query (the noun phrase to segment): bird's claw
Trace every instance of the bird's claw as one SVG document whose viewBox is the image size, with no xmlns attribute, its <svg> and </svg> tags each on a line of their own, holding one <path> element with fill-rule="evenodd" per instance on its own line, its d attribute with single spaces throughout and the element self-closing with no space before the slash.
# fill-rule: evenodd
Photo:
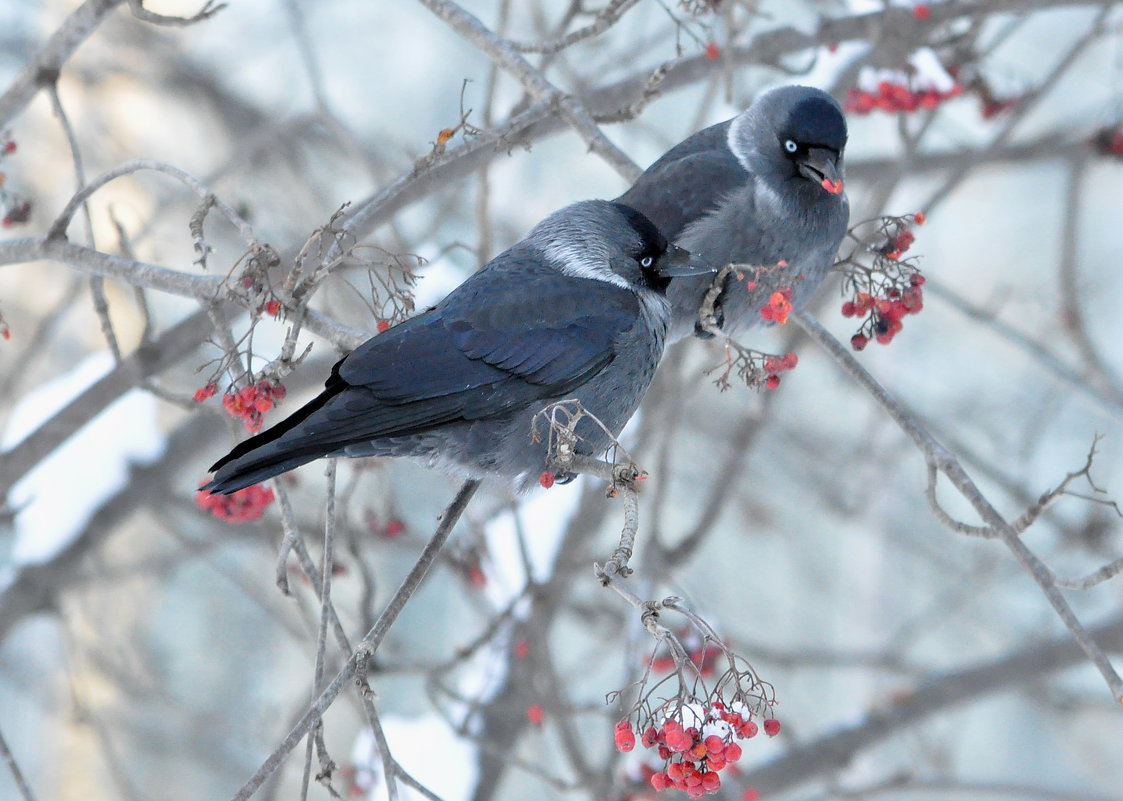
<svg viewBox="0 0 1123 801">
<path fill-rule="evenodd" d="M 714 329 L 721 330 L 724 328 L 725 317 L 723 310 L 720 304 L 720 296 L 712 314 L 703 316 L 696 320 L 694 328 L 694 333 L 696 337 L 703 339 L 710 339 L 715 336 Z"/>
<path fill-rule="evenodd" d="M 616 555 L 605 563 L 603 566 L 598 563 L 594 563 L 594 572 L 597 578 L 601 581 L 602 585 L 607 586 L 613 579 L 620 578 L 626 578 L 634 572 L 627 564 L 627 556 Z"/>
</svg>

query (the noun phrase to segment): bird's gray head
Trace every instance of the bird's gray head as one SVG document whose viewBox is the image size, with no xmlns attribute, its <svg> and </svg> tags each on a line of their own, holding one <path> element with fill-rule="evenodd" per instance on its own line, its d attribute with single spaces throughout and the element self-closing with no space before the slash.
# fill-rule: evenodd
<svg viewBox="0 0 1123 801">
<path fill-rule="evenodd" d="M 646 289 L 664 292 L 672 277 L 712 272 L 714 268 L 694 257 L 687 251 L 670 243 L 646 216 L 624 204 L 600 200 L 590 200 L 572 204 L 548 216 L 529 233 L 527 241 L 539 248 L 554 267 L 570 276 L 605 281 L 627 289 Z"/>
<path fill-rule="evenodd" d="M 730 149 L 749 172 L 774 184 L 794 179 L 805 179 L 831 195 L 840 195 L 843 190 L 843 153 L 847 139 L 847 126 L 840 107 L 829 94 L 814 88 L 794 85 L 775 88 L 759 96 L 749 108 L 735 119 L 729 128 L 728 141 Z"/>
</svg>

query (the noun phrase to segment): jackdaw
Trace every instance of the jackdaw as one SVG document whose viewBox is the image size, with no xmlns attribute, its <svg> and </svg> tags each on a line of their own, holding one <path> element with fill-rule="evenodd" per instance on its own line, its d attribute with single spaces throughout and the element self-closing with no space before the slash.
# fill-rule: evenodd
<svg viewBox="0 0 1123 801">
<path fill-rule="evenodd" d="M 369 339 L 334 366 L 322 393 L 282 422 L 240 444 L 211 468 L 215 478 L 201 489 L 225 495 L 324 456 L 411 456 L 474 478 L 496 475 L 519 480 L 523 489 L 547 469 L 547 436 L 532 441 L 532 421 L 539 412 L 556 401 L 576 399 L 615 436 L 634 412 L 651 381 L 664 345 L 671 310 L 665 295 L 671 277 L 713 270 L 668 240 L 645 216 L 623 204 L 597 200 L 575 203 L 548 216 L 522 240 L 482 267 L 436 306 Z M 610 436 L 586 416 L 576 427 L 578 454 L 597 456 L 611 444 Z"/>
<path fill-rule="evenodd" d="M 778 288 L 791 287 L 793 307 L 803 305 L 830 269 L 847 229 L 850 208 L 843 187 L 843 155 L 848 131 L 839 105 L 827 93 L 806 86 L 783 86 L 763 93 L 740 115 L 694 134 L 659 158 L 618 201 L 643 212 L 668 238 L 719 269 L 731 263 L 755 267 L 727 277 L 715 313 L 721 328 L 732 335 L 761 321 L 760 310 Z M 699 308 L 713 278 L 701 275 L 673 280 L 667 294 L 672 304 L 671 343 L 697 330 Z"/>
</svg>

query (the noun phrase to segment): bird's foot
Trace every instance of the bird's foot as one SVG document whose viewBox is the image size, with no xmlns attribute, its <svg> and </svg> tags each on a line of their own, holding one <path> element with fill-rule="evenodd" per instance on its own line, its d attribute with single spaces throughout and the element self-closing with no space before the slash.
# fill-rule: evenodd
<svg viewBox="0 0 1123 801">
<path fill-rule="evenodd" d="M 631 549 L 618 548 L 610 559 L 603 565 L 594 562 L 594 573 L 605 587 L 614 579 L 628 577 L 633 573 L 633 569 L 628 566 L 628 561 L 631 555 Z"/>
<path fill-rule="evenodd" d="M 718 334 L 724 328 L 725 318 L 722 302 L 735 273 L 733 264 L 728 264 L 716 273 L 700 304 L 694 330 L 695 336 L 705 339 L 711 338 Z"/>
<path fill-rule="evenodd" d="M 698 319 L 695 323 L 694 332 L 695 336 L 702 339 L 711 339 L 720 331 L 724 328 L 725 317 L 719 298 L 711 314 L 700 314 Z"/>
</svg>

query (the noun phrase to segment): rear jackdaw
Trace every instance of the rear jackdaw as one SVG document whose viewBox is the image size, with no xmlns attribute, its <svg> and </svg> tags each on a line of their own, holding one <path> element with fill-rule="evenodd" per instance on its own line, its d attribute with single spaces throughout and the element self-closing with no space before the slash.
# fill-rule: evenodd
<svg viewBox="0 0 1123 801">
<path fill-rule="evenodd" d="M 753 267 L 727 277 L 715 312 L 719 324 L 730 335 L 761 321 L 760 309 L 778 288 L 790 287 L 795 308 L 806 302 L 832 266 L 848 226 L 849 204 L 843 189 L 843 155 L 848 131 L 839 105 L 827 94 L 811 87 L 783 86 L 763 93 L 743 114 L 692 135 L 659 158 L 618 201 L 641 211 L 670 239 L 718 269 L 732 263 Z M 667 294 L 673 308 L 669 341 L 676 341 L 697 329 L 700 305 L 713 277 L 701 275 L 673 280 Z"/>
<path fill-rule="evenodd" d="M 713 270 L 668 240 L 644 215 L 620 203 L 584 200 L 557 211 L 538 224 L 527 237 L 482 267 L 436 306 L 368 340 L 335 365 L 320 395 L 273 427 L 239 444 L 211 468 L 215 477 L 201 489 L 227 494 L 324 456 L 411 456 L 477 478 L 493 475 L 520 479 L 524 488 L 548 468 L 547 436 L 532 442 L 532 421 L 541 410 L 559 400 L 576 399 L 616 436 L 633 413 L 649 385 L 663 350 L 670 312 L 665 293 L 671 277 Z M 577 453 L 596 456 L 611 444 L 610 436 L 587 417 L 577 425 Z"/>
</svg>

